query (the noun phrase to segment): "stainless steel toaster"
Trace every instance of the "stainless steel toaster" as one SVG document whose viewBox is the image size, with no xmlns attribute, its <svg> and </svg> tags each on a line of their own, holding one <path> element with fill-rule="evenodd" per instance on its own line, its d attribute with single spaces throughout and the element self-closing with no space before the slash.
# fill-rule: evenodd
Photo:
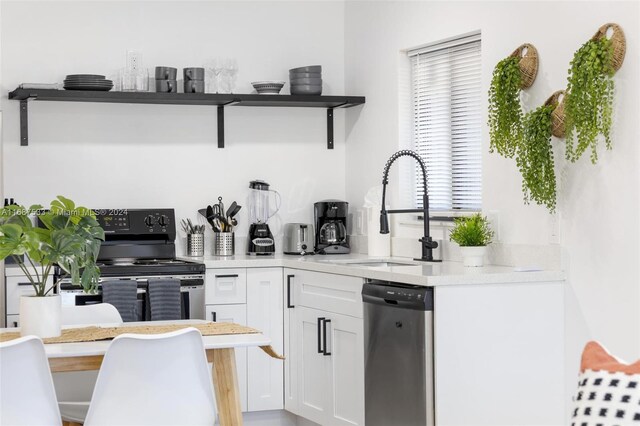
<svg viewBox="0 0 640 426">
<path fill-rule="evenodd" d="M 314 240 L 315 236 L 313 224 L 299 223 L 288 223 L 284 225 L 284 231 L 283 250 L 284 254 L 300 255 L 313 254 L 314 252 Z"/>
</svg>

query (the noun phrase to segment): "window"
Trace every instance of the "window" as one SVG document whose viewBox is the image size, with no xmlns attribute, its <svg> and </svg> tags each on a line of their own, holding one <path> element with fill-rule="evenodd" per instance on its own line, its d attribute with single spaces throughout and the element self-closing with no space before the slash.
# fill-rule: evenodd
<svg viewBox="0 0 640 426">
<path fill-rule="evenodd" d="M 411 93 L 413 113 L 413 137 L 414 149 L 424 159 L 427 169 L 427 183 L 431 210 L 444 212 L 465 211 L 476 211 L 481 209 L 481 121 L 482 117 L 480 104 L 481 80 L 480 33 L 476 32 L 408 51 L 411 65 Z M 423 188 L 420 168 L 415 166 L 415 205 L 421 209 Z"/>
</svg>

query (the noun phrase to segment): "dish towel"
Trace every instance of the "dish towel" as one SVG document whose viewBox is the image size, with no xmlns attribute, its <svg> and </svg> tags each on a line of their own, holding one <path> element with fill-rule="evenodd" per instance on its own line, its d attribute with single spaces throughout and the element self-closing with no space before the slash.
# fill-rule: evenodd
<svg viewBox="0 0 640 426">
<path fill-rule="evenodd" d="M 102 289 L 102 299 L 103 303 L 108 303 L 114 305 L 120 314 L 124 322 L 138 321 L 137 308 L 137 282 L 134 280 L 113 280 L 101 283 Z"/>
<path fill-rule="evenodd" d="M 149 280 L 148 285 L 148 298 L 150 310 L 150 321 L 165 320 L 181 320 L 181 314 L 180 280 L 159 279 L 157 280 Z"/>
</svg>

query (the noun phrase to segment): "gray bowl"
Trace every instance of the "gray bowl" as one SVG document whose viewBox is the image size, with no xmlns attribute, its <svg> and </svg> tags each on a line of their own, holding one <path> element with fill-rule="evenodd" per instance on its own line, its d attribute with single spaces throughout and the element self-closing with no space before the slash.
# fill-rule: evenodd
<svg viewBox="0 0 640 426">
<path fill-rule="evenodd" d="M 293 85 L 322 85 L 322 79 L 320 78 L 291 78 L 290 80 L 290 84 Z"/>
<path fill-rule="evenodd" d="M 289 72 L 290 79 L 305 78 L 320 78 L 322 77 L 322 73 L 318 72 Z"/>
<path fill-rule="evenodd" d="M 290 93 L 293 95 L 320 95 L 322 92 L 322 85 L 291 85 L 290 88 Z"/>
<path fill-rule="evenodd" d="M 322 69 L 321 65 L 315 65 L 311 66 L 307 66 L 295 68 L 288 70 L 291 72 L 295 72 L 316 73 L 321 73 Z"/>
</svg>

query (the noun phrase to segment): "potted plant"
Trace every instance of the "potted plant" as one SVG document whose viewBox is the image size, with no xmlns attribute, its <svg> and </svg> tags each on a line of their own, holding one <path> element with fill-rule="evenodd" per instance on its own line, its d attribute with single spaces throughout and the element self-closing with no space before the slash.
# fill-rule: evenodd
<svg viewBox="0 0 640 426">
<path fill-rule="evenodd" d="M 60 296 L 51 294 L 56 283 L 47 284 L 56 264 L 70 276 L 74 284 L 81 284 L 86 292 L 95 291 L 100 274 L 96 261 L 101 243 L 104 239 L 104 232 L 98 223 L 93 212 L 85 207 L 76 207 L 74 202 L 62 196 L 58 196 L 51 204 L 48 210 L 39 205 L 34 205 L 27 209 L 22 206 L 13 205 L 4 207 L 0 214 L 0 261 L 11 256 L 17 263 L 33 287 L 35 296 L 23 296 L 20 301 L 21 335 L 33 334 L 42 337 L 50 337 L 59 336 L 61 331 L 60 318 L 61 305 Z M 44 227 L 34 226 L 31 219 L 32 214 L 38 218 Z"/>
<path fill-rule="evenodd" d="M 612 41 L 605 36 L 595 37 L 584 44 L 575 53 L 570 65 L 565 103 L 566 111 L 566 158 L 574 163 L 588 148 L 591 148 L 591 161 L 594 165 L 597 161 L 597 147 L 599 136 L 603 135 L 606 148 L 611 149 L 610 133 L 612 121 L 614 86 L 613 77 L 614 73 Z"/>
<path fill-rule="evenodd" d="M 489 92 L 489 100 L 488 123 L 490 135 L 490 152 L 496 152 L 504 157 L 512 158 L 515 153 L 515 149 L 522 135 L 522 110 L 520 102 L 521 78 L 521 71 L 519 66 L 520 58 L 516 56 L 509 56 L 498 63 L 494 69 Z"/>
<path fill-rule="evenodd" d="M 522 176 L 522 188 L 524 196 L 524 201 L 527 205 L 531 201 L 545 205 L 553 214 L 556 206 L 556 182 L 553 151 L 551 143 L 552 129 L 552 114 L 558 103 L 546 103 L 533 111 L 526 114 L 523 121 L 523 138 L 517 149 L 516 162 Z"/>
<path fill-rule="evenodd" d="M 454 218 L 454 227 L 450 233 L 450 240 L 457 243 L 461 248 L 464 266 L 473 267 L 484 266 L 484 258 L 486 251 L 486 246 L 491 243 L 494 233 L 490 228 L 488 220 L 479 213 L 469 217 Z"/>
</svg>

